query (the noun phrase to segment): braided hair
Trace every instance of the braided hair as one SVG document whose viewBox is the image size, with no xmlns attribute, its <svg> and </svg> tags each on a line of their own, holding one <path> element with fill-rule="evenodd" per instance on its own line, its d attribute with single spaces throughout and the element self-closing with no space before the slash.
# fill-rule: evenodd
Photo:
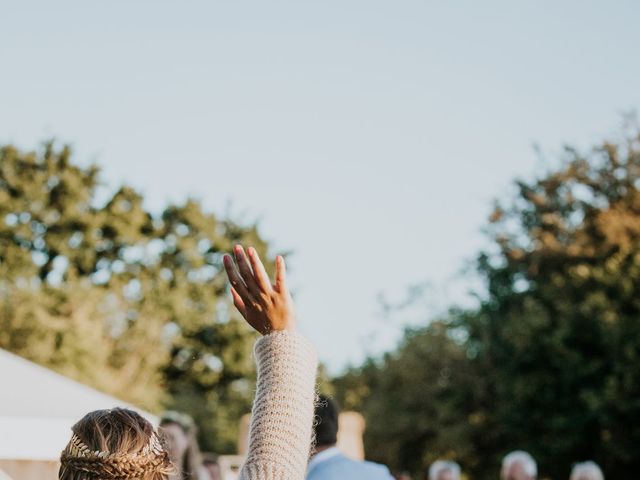
<svg viewBox="0 0 640 480">
<path fill-rule="evenodd" d="M 59 480 L 166 480 L 168 475 L 173 473 L 174 469 L 167 452 L 152 425 L 136 412 L 122 408 L 108 410 L 100 410 L 89 413 L 73 426 L 73 436 L 61 455 L 61 466 L 59 472 Z"/>
</svg>

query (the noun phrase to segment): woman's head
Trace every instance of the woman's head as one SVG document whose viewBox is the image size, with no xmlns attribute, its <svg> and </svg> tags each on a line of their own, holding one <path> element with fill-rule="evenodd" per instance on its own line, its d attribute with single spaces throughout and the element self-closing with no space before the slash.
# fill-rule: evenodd
<svg viewBox="0 0 640 480">
<path fill-rule="evenodd" d="M 195 438 L 195 425 L 192 418 L 186 414 L 174 411 L 168 411 L 163 414 L 160 423 L 162 433 L 167 442 L 170 455 L 175 460 L 181 459 L 185 454 L 191 445 L 193 436 Z"/>
<path fill-rule="evenodd" d="M 186 479 L 199 479 L 202 468 L 202 459 L 197 440 L 197 429 L 193 420 L 189 415 L 182 413 L 173 411 L 169 411 L 162 415 L 160 425 L 161 429 L 161 433 L 166 441 L 169 453 L 171 459 L 181 471 L 179 477 Z"/>
<path fill-rule="evenodd" d="M 152 425 L 136 412 L 121 407 L 108 410 L 100 410 L 89 413 L 72 427 L 73 435 L 69 443 L 62 453 L 59 480 L 165 480 L 168 474 L 173 473 L 173 466 L 166 451 Z"/>
</svg>

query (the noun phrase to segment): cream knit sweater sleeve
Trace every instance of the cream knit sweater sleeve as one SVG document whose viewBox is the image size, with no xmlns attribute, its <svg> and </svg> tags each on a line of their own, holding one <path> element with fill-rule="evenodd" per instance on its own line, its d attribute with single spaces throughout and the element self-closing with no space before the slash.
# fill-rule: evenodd
<svg viewBox="0 0 640 480">
<path fill-rule="evenodd" d="M 308 340 L 298 333 L 283 331 L 272 333 L 263 337 L 257 341 L 254 349 L 258 370 L 257 390 L 253 405 L 249 436 L 249 443 L 247 459 L 241 471 L 240 480 L 304 480 L 312 441 L 312 429 L 316 391 L 317 356 L 315 350 Z"/>
</svg>

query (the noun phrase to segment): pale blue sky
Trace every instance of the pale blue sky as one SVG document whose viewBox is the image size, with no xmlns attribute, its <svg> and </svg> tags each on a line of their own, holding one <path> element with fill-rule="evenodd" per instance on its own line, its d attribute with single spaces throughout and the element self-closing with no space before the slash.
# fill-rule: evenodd
<svg viewBox="0 0 640 480">
<path fill-rule="evenodd" d="M 467 303 L 471 280 L 458 273 L 484 242 L 480 232 L 495 197 L 505 194 L 513 176 L 529 176 L 543 168 L 530 146 L 538 142 L 552 157 L 565 142 L 585 147 L 617 130 L 621 112 L 640 107 L 640 63 L 638 59 L 640 4 L 636 1 L 329 1 L 61 1 L 5 2 L 0 15 L 0 140 L 31 149 L 50 136 L 73 144 L 80 162 L 98 161 L 112 187 L 123 181 L 142 189 L 153 209 L 190 195 L 201 199 L 208 209 L 221 213 L 230 199 L 246 219 L 261 218 L 262 233 L 279 249 L 296 250 L 289 263 L 303 328 L 333 371 L 394 345 L 402 326 L 381 320 L 376 296 L 381 292 L 399 299 L 410 285 L 428 281 L 434 286 L 423 320 L 452 303 Z"/>
</svg>

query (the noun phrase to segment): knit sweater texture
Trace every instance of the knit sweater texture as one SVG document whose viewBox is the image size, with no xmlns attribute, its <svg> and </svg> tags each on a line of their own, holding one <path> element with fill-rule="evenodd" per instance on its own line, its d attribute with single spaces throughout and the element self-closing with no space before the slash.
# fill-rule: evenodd
<svg viewBox="0 0 640 480">
<path fill-rule="evenodd" d="M 292 331 L 278 331 L 265 336 L 257 341 L 254 350 L 258 373 L 257 386 L 250 425 L 248 453 L 240 474 L 239 480 L 304 480 L 312 443 L 313 421 L 316 392 L 317 354 L 310 342 L 300 334 Z"/>
</svg>

